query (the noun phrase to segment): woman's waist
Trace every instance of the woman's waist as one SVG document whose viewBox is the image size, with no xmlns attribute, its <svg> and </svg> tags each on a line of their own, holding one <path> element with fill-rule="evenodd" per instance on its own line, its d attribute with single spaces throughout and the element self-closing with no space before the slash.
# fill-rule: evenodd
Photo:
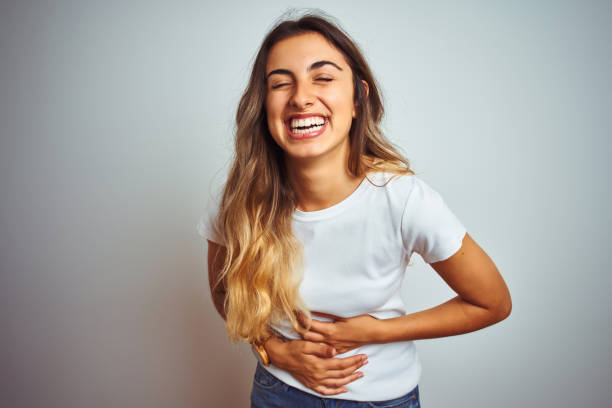
<svg viewBox="0 0 612 408">
<path fill-rule="evenodd" d="M 301 339 L 300 335 L 293 327 L 289 319 L 288 318 L 284 318 L 274 323 L 270 323 L 270 327 L 277 336 L 284 339 L 289 340 Z M 377 319 L 389 319 L 405 315 L 406 312 L 402 304 L 397 307 L 377 310 L 366 312 L 363 314 L 368 314 Z M 346 314 L 340 314 L 337 312 L 324 310 L 323 313 L 349 318 L 355 316 L 355 314 L 348 315 Z M 325 322 L 333 322 L 334 319 L 313 315 L 312 319 Z"/>
<path fill-rule="evenodd" d="M 365 375 L 359 379 L 347 384 L 348 392 L 331 397 L 354 400 L 385 400 L 395 398 L 405 394 L 417 385 L 420 378 L 421 368 L 414 341 L 406 341 L 382 344 L 370 344 L 361 346 L 332 358 L 344 358 L 359 354 L 364 354 L 368 356 L 368 363 L 359 369 Z M 320 397 L 330 398 L 309 389 L 295 379 L 290 373 L 272 365 L 266 369 L 289 385 Z"/>
</svg>

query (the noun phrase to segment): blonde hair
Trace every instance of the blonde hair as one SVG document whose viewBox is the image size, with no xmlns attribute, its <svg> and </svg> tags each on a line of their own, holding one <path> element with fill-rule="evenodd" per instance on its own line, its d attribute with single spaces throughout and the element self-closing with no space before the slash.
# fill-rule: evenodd
<svg viewBox="0 0 612 408">
<path fill-rule="evenodd" d="M 217 223 L 225 238 L 226 255 L 223 266 L 215 286 L 224 284 L 226 292 L 225 303 L 227 336 L 233 341 L 261 341 L 270 335 L 270 324 L 278 324 L 283 319 L 288 319 L 296 332 L 304 332 L 297 319 L 297 312 L 303 313 L 309 322 L 311 316 L 298 291 L 302 276 L 303 247 L 292 231 L 292 219 L 297 203 L 296 196 L 289 183 L 282 151 L 272 138 L 267 126 L 265 107 L 266 84 L 265 79 L 265 65 L 270 49 L 283 39 L 306 32 L 318 32 L 328 39 L 345 57 L 352 70 L 357 117 L 353 122 L 349 133 L 350 151 L 347 166 L 352 174 L 360 177 L 372 172 L 384 171 L 395 174 L 414 174 L 408 162 L 384 136 L 379 127 L 383 114 L 383 108 L 379 91 L 370 69 L 359 49 L 343 30 L 319 15 L 307 14 L 296 20 L 286 20 L 277 24 L 266 36 L 256 56 L 248 85 L 240 100 L 236 116 L 235 153 L 222 195 Z M 365 88 L 361 80 L 368 82 L 369 92 Z"/>
</svg>

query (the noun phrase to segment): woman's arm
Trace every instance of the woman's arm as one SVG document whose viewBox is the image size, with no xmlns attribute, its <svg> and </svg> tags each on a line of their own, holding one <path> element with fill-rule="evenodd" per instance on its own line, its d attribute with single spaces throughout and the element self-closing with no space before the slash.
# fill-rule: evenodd
<svg viewBox="0 0 612 408">
<path fill-rule="evenodd" d="M 501 275 L 493 262 L 489 257 L 467 233 L 458 252 L 446 260 L 432 263 L 432 267 L 455 292 L 459 295 L 438 306 L 422 311 L 386 321 L 384 327 L 380 325 L 374 339 L 384 343 L 412 339 L 423 339 L 461 334 L 475 331 L 499 322 L 511 314 L 512 304 L 510 293 Z"/>
<path fill-rule="evenodd" d="M 367 363 L 367 358 L 363 353 L 351 357 L 341 358 L 331 358 L 338 353 L 331 346 L 308 341 L 296 340 L 285 342 L 274 335 L 264 342 L 264 347 L 270 358 L 272 364 L 290 373 L 299 381 L 306 386 L 324 395 L 334 395 L 349 391 L 343 386 L 362 377 L 362 372 L 355 371 Z M 223 265 L 226 254 L 226 248 L 208 239 L 208 259 L 209 283 L 212 299 L 216 309 L 223 319 L 226 319 L 224 304 L 226 289 L 223 285 L 213 288 L 214 284 L 217 280 Z"/>
<path fill-rule="evenodd" d="M 226 289 L 224 285 L 219 285 L 215 288 L 213 287 L 218 278 L 219 274 L 222 269 L 226 254 L 226 249 L 224 246 L 208 240 L 208 273 L 209 285 L 213 302 L 216 309 L 223 319 L 226 320 L 226 316 L 224 308 L 224 301 L 226 293 Z"/>
<path fill-rule="evenodd" d="M 502 277 L 493 262 L 467 233 L 461 247 L 455 254 L 446 260 L 432 263 L 432 267 L 455 292 L 459 295 L 438 306 L 419 312 L 395 318 L 379 320 L 367 315 L 362 315 L 351 318 L 339 318 L 334 322 L 320 322 L 313 319 L 311 330 L 304 335 L 304 339 L 312 341 L 325 342 L 335 347 L 340 354 L 360 345 L 442 337 L 461 334 L 478 330 L 505 319 L 510 314 L 512 305 L 509 291 Z"/>
</svg>

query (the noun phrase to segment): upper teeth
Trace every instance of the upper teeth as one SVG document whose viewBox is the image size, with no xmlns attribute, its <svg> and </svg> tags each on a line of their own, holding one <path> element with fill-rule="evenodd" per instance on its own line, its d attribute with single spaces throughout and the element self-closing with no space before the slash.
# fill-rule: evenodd
<svg viewBox="0 0 612 408">
<path fill-rule="evenodd" d="M 317 116 L 312 116 L 314 117 L 310 117 L 301 119 L 292 119 L 291 122 L 291 128 L 304 127 L 309 127 L 315 125 L 322 125 L 325 123 L 325 119 L 323 117 Z"/>
</svg>

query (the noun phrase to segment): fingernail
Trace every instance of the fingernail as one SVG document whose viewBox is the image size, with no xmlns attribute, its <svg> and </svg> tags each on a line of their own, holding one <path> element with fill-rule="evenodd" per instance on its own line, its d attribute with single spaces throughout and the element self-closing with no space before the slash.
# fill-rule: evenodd
<svg viewBox="0 0 612 408">
<path fill-rule="evenodd" d="M 362 378 L 364 376 L 363 372 L 359 372 L 358 374 L 358 378 Z"/>
</svg>

